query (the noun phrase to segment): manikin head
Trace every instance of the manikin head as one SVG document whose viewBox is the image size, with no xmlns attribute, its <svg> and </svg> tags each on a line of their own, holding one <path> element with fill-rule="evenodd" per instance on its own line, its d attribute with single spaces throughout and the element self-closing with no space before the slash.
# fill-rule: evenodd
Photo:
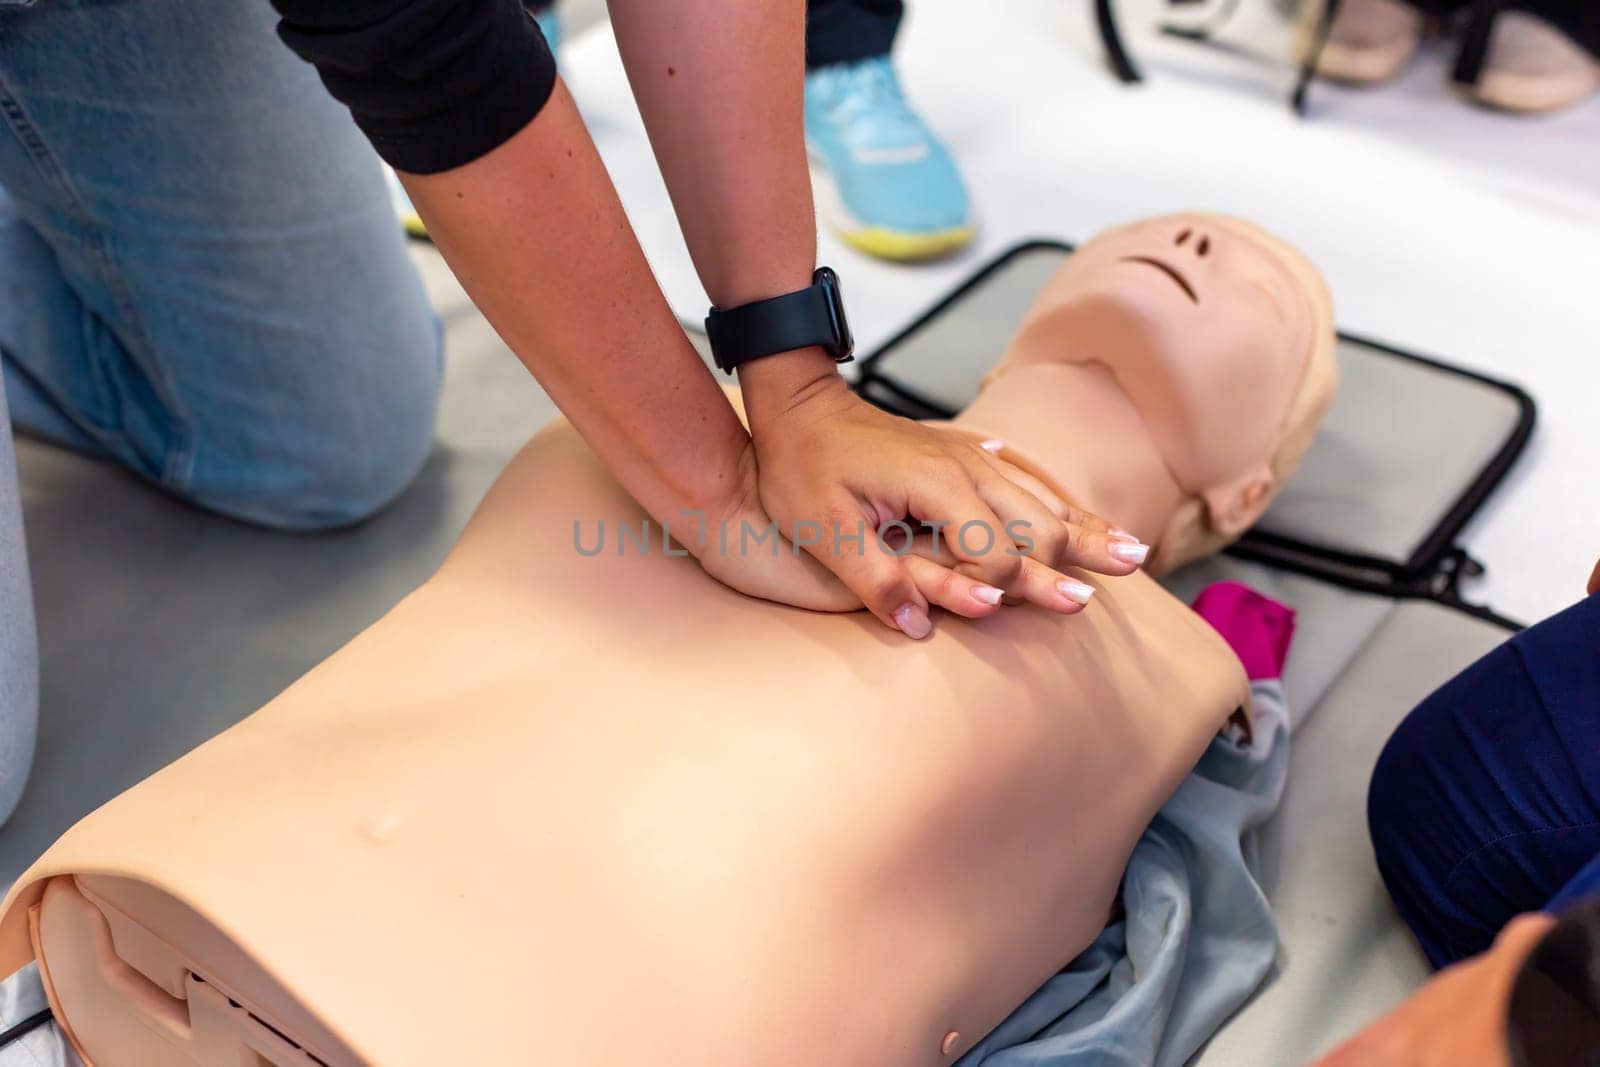
<svg viewBox="0 0 1600 1067">
<path fill-rule="evenodd" d="M 1258 519 L 1301 460 L 1338 387 L 1331 299 L 1318 273 L 1302 255 L 1259 229 L 1229 217 L 1180 213 L 1107 230 L 1079 248 L 1045 286 L 994 375 L 1034 362 L 1096 364 L 1112 376 L 1146 427 L 1184 501 L 1156 543 L 1155 570 L 1167 570 L 1222 548 Z"/>
</svg>

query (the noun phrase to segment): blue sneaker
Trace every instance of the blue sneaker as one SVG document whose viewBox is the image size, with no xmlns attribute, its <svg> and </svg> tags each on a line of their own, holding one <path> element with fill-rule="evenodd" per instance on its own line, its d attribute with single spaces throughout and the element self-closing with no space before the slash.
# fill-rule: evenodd
<svg viewBox="0 0 1600 1067">
<path fill-rule="evenodd" d="M 918 260 L 945 254 L 968 243 L 973 235 L 964 185 L 947 150 L 906 102 L 888 56 L 808 71 L 805 90 L 805 131 L 814 171 L 819 216 L 846 242 L 868 254 L 892 260 Z"/>
<path fill-rule="evenodd" d="M 384 171 L 393 208 L 407 234 L 415 238 L 428 239 L 426 227 L 412 204 L 404 188 L 392 169 L 385 165 Z M 544 36 L 553 55 L 558 52 L 562 37 L 561 23 L 553 6 L 533 15 Z"/>
</svg>

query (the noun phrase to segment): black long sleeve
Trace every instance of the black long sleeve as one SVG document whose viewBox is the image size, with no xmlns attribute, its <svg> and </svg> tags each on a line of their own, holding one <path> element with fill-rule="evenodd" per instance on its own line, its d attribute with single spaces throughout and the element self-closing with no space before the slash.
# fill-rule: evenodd
<svg viewBox="0 0 1600 1067">
<path fill-rule="evenodd" d="M 399 171 L 433 174 L 479 158 L 514 135 L 540 111 L 554 89 L 556 62 L 536 23 L 519 0 L 271 0 L 280 17 L 278 34 L 299 56 L 314 65 L 327 89 L 344 104 L 382 157 Z"/>
</svg>

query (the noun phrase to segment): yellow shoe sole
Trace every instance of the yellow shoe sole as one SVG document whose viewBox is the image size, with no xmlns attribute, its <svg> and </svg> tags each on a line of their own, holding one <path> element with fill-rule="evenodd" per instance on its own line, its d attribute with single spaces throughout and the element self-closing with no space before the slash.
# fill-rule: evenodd
<svg viewBox="0 0 1600 1067">
<path fill-rule="evenodd" d="M 415 212 L 401 215 L 401 223 L 406 233 L 411 237 L 426 240 L 430 239 L 425 225 L 419 216 Z"/>
<path fill-rule="evenodd" d="M 975 235 L 975 226 L 966 225 L 925 233 L 905 233 L 877 227 L 838 231 L 838 236 L 848 244 L 860 251 L 878 258 L 900 262 L 927 260 L 949 254 L 967 245 Z"/>
</svg>

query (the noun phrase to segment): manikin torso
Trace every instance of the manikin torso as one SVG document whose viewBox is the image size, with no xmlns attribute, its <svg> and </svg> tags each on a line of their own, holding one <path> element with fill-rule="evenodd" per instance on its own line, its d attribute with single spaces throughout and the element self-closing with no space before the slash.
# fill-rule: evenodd
<svg viewBox="0 0 1600 1067">
<path fill-rule="evenodd" d="M 1091 607 L 1069 619 L 1017 605 L 975 624 L 946 615 L 928 642 L 911 643 L 865 615 L 819 615 L 740 597 L 704 575 L 693 560 L 618 541 L 614 527 L 643 517 L 567 424 L 540 432 L 504 473 L 440 571 L 383 619 L 256 714 L 81 822 L 19 883 L 0 932 L 9 965 L 37 950 L 75 1040 L 99 1066 L 185 1064 L 207 1038 L 181 1008 L 188 970 L 324 1062 L 763 1065 L 951 1063 L 1096 936 L 1112 909 L 1125 862 L 1141 831 L 1248 693 L 1241 666 L 1218 636 L 1146 575 L 1099 579 Z M 609 530 L 603 551 L 585 558 L 573 548 L 576 519 L 590 548 L 601 518 Z"/>
</svg>

